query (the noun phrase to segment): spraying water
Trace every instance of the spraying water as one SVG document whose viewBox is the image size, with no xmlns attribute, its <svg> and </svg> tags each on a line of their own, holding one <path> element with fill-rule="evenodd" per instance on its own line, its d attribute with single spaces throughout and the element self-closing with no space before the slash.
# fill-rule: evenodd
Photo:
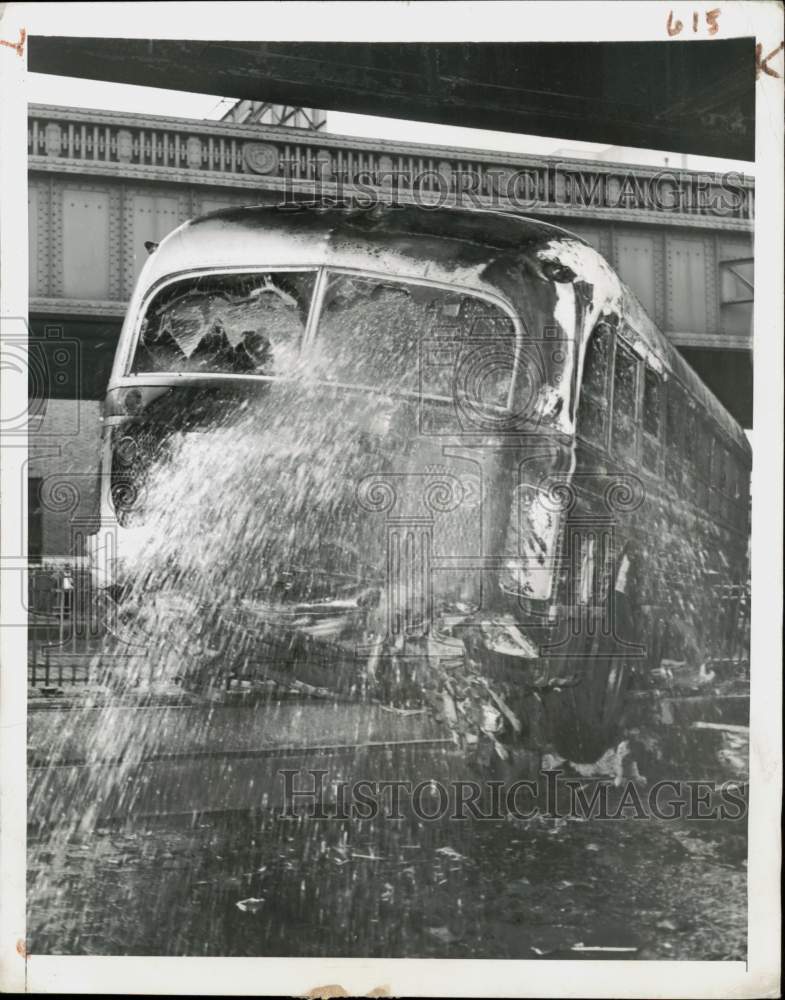
<svg viewBox="0 0 785 1000">
<path fill-rule="evenodd" d="M 360 746 L 377 741 L 382 729 L 391 742 L 430 738 L 444 757 L 494 741 L 505 715 L 519 725 L 502 697 L 469 659 L 449 622 L 466 619 L 478 606 L 477 582 L 468 573 L 433 572 L 433 551 L 445 561 L 480 551 L 483 489 L 475 464 L 460 456 L 446 460 L 440 443 L 418 433 L 423 402 L 416 396 L 378 390 L 393 385 L 411 389 L 417 384 L 418 346 L 434 295 L 416 302 L 396 289 L 375 295 L 369 330 L 368 289 L 360 285 L 360 307 L 345 282 L 336 292 L 338 315 L 318 345 L 294 355 L 273 334 L 276 379 L 247 392 L 204 392 L 164 399 L 151 415 L 118 433 L 112 487 L 125 541 L 122 576 L 109 603 L 110 634 L 98 664 L 105 684 L 97 699 L 78 702 L 36 747 L 40 758 L 64 765 L 43 775 L 32 791 L 31 812 L 49 822 L 49 848 L 62 860 L 70 845 L 93 835 L 109 817 L 130 817 L 151 807 L 149 761 L 187 752 L 218 755 L 211 764 L 191 769 L 191 780 L 220 784 L 232 767 L 219 753 L 274 743 L 295 746 L 334 742 Z M 205 338 L 212 337 L 211 356 L 227 347 L 216 343 L 215 315 L 201 315 L 202 336 L 185 341 L 191 365 Z M 388 827 L 361 833 L 371 857 L 379 853 Z M 248 809 L 260 809 L 270 790 L 249 788 Z M 499 372 L 484 388 L 498 399 L 502 392 Z M 172 812 L 171 790 L 163 789 L 158 806 Z M 226 709 L 231 696 L 241 697 L 244 705 Z M 286 712 L 288 733 L 275 722 Z M 450 295 L 453 317 L 461 303 Z M 345 391 L 349 379 L 361 389 Z"/>
</svg>

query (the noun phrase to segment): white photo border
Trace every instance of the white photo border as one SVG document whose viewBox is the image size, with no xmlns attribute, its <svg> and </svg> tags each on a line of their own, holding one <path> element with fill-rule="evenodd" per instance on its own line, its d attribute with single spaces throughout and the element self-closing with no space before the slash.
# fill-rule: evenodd
<svg viewBox="0 0 785 1000">
<path fill-rule="evenodd" d="M 26 680 L 18 665 L 26 656 L 25 628 L 0 627 L 0 987 L 2 991 L 235 995 L 303 995 L 317 987 L 341 986 L 348 995 L 433 996 L 754 997 L 779 995 L 780 922 L 779 899 L 781 776 L 781 713 L 783 366 L 783 79 L 763 73 L 756 84 L 756 182 L 754 344 L 754 459 L 752 482 L 751 790 L 749 820 L 749 921 L 747 962 L 631 962 L 483 960 L 91 957 L 25 956 L 25 786 Z M 618 4 L 598 2 L 482 2 L 416 2 L 408 3 L 188 3 L 134 3 L 11 3 L 0 6 L 0 38 L 17 42 L 21 33 L 103 37 L 374 41 L 508 41 L 667 40 L 666 21 L 671 10 L 686 23 L 694 10 L 704 13 L 721 4 L 672 0 Z M 27 316 L 27 259 L 26 51 L 0 47 L 0 321 Z M 2 442 L 2 566 L 21 555 L 24 512 L 18 483 L 27 456 L 25 441 Z M 722 4 L 720 38 L 755 36 L 766 54 L 784 37 L 782 4 L 734 0 Z M 0 572 L 0 626 L 25 624 L 18 574 Z M 27 376 L 3 365 L 0 386 L 1 418 L 26 408 Z M 774 69 L 783 74 L 781 56 Z"/>
</svg>

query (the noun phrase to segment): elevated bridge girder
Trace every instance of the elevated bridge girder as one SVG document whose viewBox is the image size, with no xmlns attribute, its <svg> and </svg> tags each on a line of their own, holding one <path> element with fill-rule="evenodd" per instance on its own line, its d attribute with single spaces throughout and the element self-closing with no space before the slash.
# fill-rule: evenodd
<svg viewBox="0 0 785 1000">
<path fill-rule="evenodd" d="M 746 160 L 754 160 L 755 124 L 755 38 L 716 38 L 684 40 L 682 36 L 642 42 L 441 42 L 309 42 L 72 37 L 33 35 L 29 42 L 29 70 L 230 97 L 488 129 Z M 511 36 L 521 32 L 521 21 L 510 21 Z"/>
</svg>

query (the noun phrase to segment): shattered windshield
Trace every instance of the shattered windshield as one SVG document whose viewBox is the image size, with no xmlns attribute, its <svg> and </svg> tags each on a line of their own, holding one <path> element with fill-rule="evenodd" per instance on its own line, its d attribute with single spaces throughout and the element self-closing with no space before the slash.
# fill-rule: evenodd
<svg viewBox="0 0 785 1000">
<path fill-rule="evenodd" d="M 253 274 L 200 276 L 179 281 L 167 286 L 153 299 L 144 317 L 131 372 L 191 372 L 263 375 L 288 375 L 296 367 L 306 326 L 315 283 L 315 272 L 258 272 Z"/>
<path fill-rule="evenodd" d="M 482 407 L 507 407 L 515 368 L 516 332 L 512 319 L 494 303 L 459 290 L 348 273 L 328 273 L 315 336 L 306 342 L 306 329 L 316 281 L 316 271 L 273 271 L 240 275 L 212 274 L 174 281 L 155 296 L 144 315 L 131 371 L 253 375 L 302 378 L 369 388 L 387 393 L 409 392 L 442 399 L 468 398 Z"/>
<path fill-rule="evenodd" d="M 426 396 L 450 399 L 464 393 L 483 405 L 507 407 L 514 368 L 516 331 L 511 318 L 493 303 L 461 291 L 352 274 L 331 274 L 322 303 L 313 355 L 309 360 L 316 378 L 392 391 L 420 392 Z"/>
</svg>

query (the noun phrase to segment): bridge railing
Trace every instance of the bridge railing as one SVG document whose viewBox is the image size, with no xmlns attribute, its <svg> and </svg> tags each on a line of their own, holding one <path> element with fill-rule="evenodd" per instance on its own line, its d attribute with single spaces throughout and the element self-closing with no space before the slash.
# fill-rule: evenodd
<svg viewBox="0 0 785 1000">
<path fill-rule="evenodd" d="M 754 217 L 754 180 L 739 174 L 707 174 L 678 169 L 634 166 L 598 161 L 530 156 L 338 136 L 279 127 L 157 117 L 132 114 L 32 105 L 29 110 L 28 147 L 30 169 L 265 189 L 296 193 L 315 191 L 327 196 L 389 199 L 512 209 L 532 214 L 643 221 L 694 227 L 751 231 Z"/>
</svg>

